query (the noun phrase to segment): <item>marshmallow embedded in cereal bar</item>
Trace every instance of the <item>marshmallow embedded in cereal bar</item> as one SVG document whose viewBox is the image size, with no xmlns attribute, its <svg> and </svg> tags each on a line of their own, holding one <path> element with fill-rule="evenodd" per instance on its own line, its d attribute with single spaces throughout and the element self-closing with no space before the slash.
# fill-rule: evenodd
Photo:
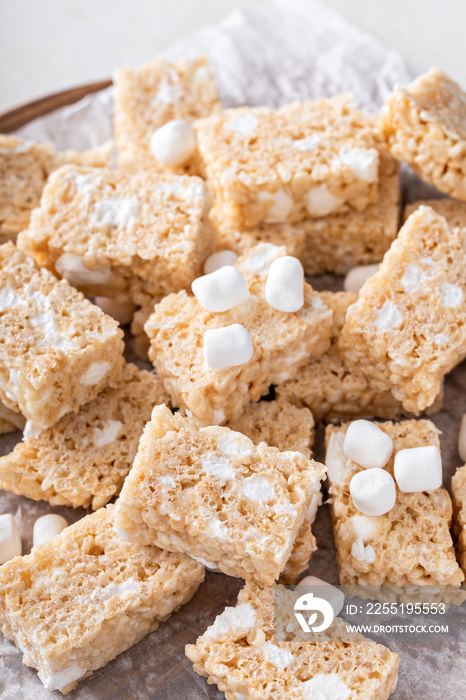
<svg viewBox="0 0 466 700">
<path fill-rule="evenodd" d="M 55 152 L 51 143 L 35 143 L 9 135 L 0 134 L 0 242 L 15 238 L 19 232 L 27 228 L 32 210 L 39 205 L 41 193 L 48 177 L 53 171 L 66 163 L 96 167 L 109 166 L 113 144 L 109 142 L 97 148 L 80 152 L 72 150 L 61 152 Z"/>
<path fill-rule="evenodd" d="M 162 59 L 153 60 L 135 70 L 125 67 L 118 69 L 114 75 L 115 93 L 114 91 L 115 109 L 114 123 L 120 168 L 126 171 L 136 173 L 142 170 L 162 171 L 167 170 L 182 172 L 187 168 L 193 171 L 193 164 L 191 159 L 175 168 L 168 167 L 154 156 L 150 149 L 151 138 L 155 132 L 174 120 L 182 120 L 188 125 L 198 118 L 205 117 L 221 108 L 216 84 L 212 70 L 206 57 L 200 56 L 193 60 L 181 60 L 174 64 Z"/>
<path fill-rule="evenodd" d="M 248 582 L 240 592 L 235 607 L 227 607 L 195 643 L 186 646 L 185 652 L 197 673 L 208 678 L 208 682 L 216 684 L 228 700 L 239 700 L 245 698 L 273 698 L 277 700 L 307 700 L 320 699 L 337 700 L 386 700 L 396 688 L 398 673 L 399 657 L 386 647 L 356 633 L 347 631 L 347 625 L 337 616 L 329 629 L 311 638 L 303 633 L 295 618 L 293 607 L 297 597 L 284 587 L 264 588 Z"/>
<path fill-rule="evenodd" d="M 208 203 L 205 185 L 201 178 L 145 173 L 129 176 L 121 172 L 66 166 L 53 173 L 44 189 L 40 207 L 33 212 L 29 229 L 18 237 L 18 246 L 32 254 L 41 266 L 45 266 L 87 294 L 116 298 L 125 295 L 138 306 L 187 287 L 202 270 L 203 263 L 211 249 L 211 230 L 207 220 Z"/>
<path fill-rule="evenodd" d="M 137 453 L 138 443 L 153 406 L 169 400 L 156 373 L 140 370 L 132 364 L 126 364 L 121 378 L 114 386 L 105 388 L 93 401 L 81 407 L 78 412 L 65 415 L 53 426 L 33 437 L 26 437 L 18 443 L 10 454 L 0 457 L 0 488 L 36 500 L 44 500 L 54 505 L 62 505 L 100 508 L 118 493 Z"/>
<path fill-rule="evenodd" d="M 248 284 L 250 295 L 248 300 L 223 313 L 212 313 L 203 308 L 197 299 L 183 291 L 166 297 L 157 305 L 144 327 L 151 344 L 149 355 L 173 400 L 173 404 L 191 414 L 202 425 L 219 424 L 239 417 L 247 404 L 267 394 L 271 384 L 282 382 L 291 377 L 312 358 L 321 355 L 329 347 L 332 312 L 322 304 L 318 295 L 309 284 L 304 283 L 304 305 L 300 310 L 290 313 L 275 310 L 265 301 L 265 287 L 268 270 L 275 259 L 285 254 L 285 250 L 269 244 L 263 244 L 252 249 L 237 261 L 236 266 Z M 219 350 L 230 350 L 232 365 L 213 369 L 207 365 L 205 355 L 205 333 L 225 329 L 237 330 L 240 325 L 250 336 L 252 343 L 252 358 L 235 366 L 235 344 L 225 347 L 224 339 L 220 337 Z M 237 341 L 243 343 L 241 351 L 247 351 L 244 334 Z"/>
<path fill-rule="evenodd" d="M 9 407 L 20 410 L 36 430 L 50 427 L 66 413 L 78 411 L 79 407 L 95 398 L 101 390 L 119 380 L 123 366 L 123 334 L 116 322 L 87 300 L 66 281 L 58 281 L 48 270 L 39 269 L 32 258 L 9 242 L 0 247 L 0 393 L 2 401 Z"/>
<path fill-rule="evenodd" d="M 204 577 L 204 568 L 186 555 L 166 552 L 156 547 L 128 543 L 119 538 L 112 527 L 115 506 L 107 506 L 80 520 L 49 541 L 35 547 L 30 555 L 15 558 L 0 568 L 0 627 L 4 635 L 23 651 L 23 663 L 36 669 L 45 688 L 66 694 L 75 688 L 77 684 L 153 631 L 176 610 L 193 596 Z"/>
<path fill-rule="evenodd" d="M 358 366 L 377 390 L 390 390 L 407 411 L 417 414 L 432 405 L 442 386 L 444 376 L 466 356 L 466 229 L 450 228 L 446 220 L 428 207 L 421 207 L 409 217 L 381 264 L 379 272 L 365 282 L 355 303 L 348 308 L 340 339 L 340 347 L 351 364 Z"/>
<path fill-rule="evenodd" d="M 257 447 L 247 436 L 224 427 L 212 426 L 198 429 L 190 420 L 172 412 L 165 406 L 156 406 L 141 438 L 138 453 L 118 499 L 115 526 L 121 536 L 142 544 L 154 544 L 170 551 L 186 552 L 211 568 L 217 568 L 228 574 L 270 585 L 278 578 L 288 559 L 314 494 L 320 490 L 320 480 L 324 474 L 324 466 L 304 458 L 299 452 L 282 452 L 261 442 Z"/>
<path fill-rule="evenodd" d="M 397 88 L 387 98 L 380 116 L 380 126 L 392 155 L 399 161 L 408 163 L 423 180 L 434 185 L 441 191 L 461 200 L 466 200 L 466 94 L 459 85 L 438 69 L 432 69 L 403 88 Z"/>
</svg>

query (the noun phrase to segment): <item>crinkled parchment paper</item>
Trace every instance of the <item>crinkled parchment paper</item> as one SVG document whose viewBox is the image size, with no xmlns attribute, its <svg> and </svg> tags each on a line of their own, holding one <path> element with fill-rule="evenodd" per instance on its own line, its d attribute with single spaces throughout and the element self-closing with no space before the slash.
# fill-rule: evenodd
<svg viewBox="0 0 466 700">
<path fill-rule="evenodd" d="M 259 104 L 278 105 L 297 99 L 307 99 L 352 90 L 362 106 L 369 111 L 379 110 L 385 96 L 395 83 L 404 84 L 413 77 L 403 58 L 316 0 L 285 0 L 265 4 L 250 10 L 233 13 L 219 25 L 206 27 L 196 34 L 165 51 L 163 55 L 170 59 L 206 51 L 212 60 L 224 105 Z M 233 605 L 242 582 L 224 575 L 208 573 L 206 580 L 191 602 L 174 615 L 155 632 L 84 682 L 69 697 L 78 700 L 99 700 L 121 698 L 133 700 L 198 700 L 225 696 L 194 673 L 191 664 L 184 655 L 184 645 L 195 640 L 227 605 Z M 458 700 L 463 697 L 466 674 L 466 633 L 460 641 L 444 640 L 441 647 L 418 643 L 400 643 L 397 649 L 401 656 L 399 686 L 393 697 L 397 700 Z M 108 89 L 26 125 L 17 134 L 31 139 L 52 141 L 58 148 L 85 148 L 97 145 L 112 135 L 112 90 Z M 441 437 L 446 486 L 460 461 L 455 447 L 461 415 L 466 411 L 466 368 L 463 364 L 447 378 L 444 410 L 433 419 L 442 431 Z M 21 666 L 21 653 L 0 635 L 0 699 L 5 700 L 49 700 L 60 695 L 43 689 L 34 670 Z M 52 507 L 0 492 L 0 512 L 13 512 L 20 527 L 24 554 L 30 551 L 33 522 L 38 516 L 52 511 L 62 513 L 71 523 L 83 516 L 85 511 Z M 310 572 L 334 583 L 338 582 L 335 557 L 327 508 L 322 507 L 314 527 L 320 549 L 312 556 Z M 406 171 L 405 196 L 409 200 L 429 195 L 430 190 Z M 311 280 L 317 288 L 341 289 L 341 279 L 327 276 Z M 0 453 L 8 453 L 20 435 L 0 438 Z"/>
</svg>

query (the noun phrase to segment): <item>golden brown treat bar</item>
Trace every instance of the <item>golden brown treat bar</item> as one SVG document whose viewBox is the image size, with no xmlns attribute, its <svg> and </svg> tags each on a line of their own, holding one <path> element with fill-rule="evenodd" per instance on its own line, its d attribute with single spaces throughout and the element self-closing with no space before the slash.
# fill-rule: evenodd
<svg viewBox="0 0 466 700">
<path fill-rule="evenodd" d="M 208 678 L 208 684 L 216 684 L 228 700 L 270 699 L 281 700 L 347 699 L 356 700 L 386 700 L 396 688 L 397 683 L 399 659 L 397 654 L 359 634 L 347 632 L 344 621 L 336 618 L 328 630 L 311 640 L 297 630 L 298 626 L 293 613 L 294 594 L 282 587 L 275 588 L 276 602 L 275 609 L 287 613 L 283 626 L 283 641 L 276 641 L 278 624 L 274 614 L 274 589 L 262 588 L 249 581 L 239 593 L 236 607 L 227 607 L 224 611 L 195 643 L 186 646 L 185 652 L 197 673 Z"/>
<path fill-rule="evenodd" d="M 452 504 L 450 496 L 444 487 L 428 492 L 405 493 L 396 488 L 396 501 L 394 506 L 387 514 L 379 516 L 362 515 L 356 508 L 349 492 L 350 480 L 363 469 L 344 455 L 343 448 L 344 439 L 349 423 L 339 427 L 327 426 L 326 431 L 326 465 L 328 470 L 329 492 L 340 583 L 368 586 L 400 587 L 404 586 L 459 587 L 464 579 L 455 557 L 455 552 L 450 532 L 452 517 Z M 387 422 L 375 423 L 381 430 L 390 436 L 393 442 L 393 453 L 385 468 L 393 477 L 394 456 L 399 450 L 430 445 L 440 447 L 439 431 L 430 420 L 409 420 L 398 423 Z"/>
<path fill-rule="evenodd" d="M 9 433 L 24 429 L 26 421 L 22 414 L 7 407 L 4 403 L 0 401 L 0 435 Z"/>
<path fill-rule="evenodd" d="M 144 327 L 151 344 L 149 355 L 175 405 L 192 415 L 202 425 L 218 424 L 237 419 L 250 401 L 256 401 L 267 394 L 271 384 L 280 383 L 291 377 L 312 358 L 320 356 L 329 347 L 332 312 L 322 304 L 317 294 L 310 285 L 304 283 L 304 305 L 298 312 L 288 313 L 275 310 L 265 301 L 264 290 L 268 267 L 274 259 L 286 253 L 285 249 L 262 243 L 240 258 L 236 264 L 246 280 L 250 293 L 249 299 L 229 311 L 215 314 L 204 309 L 196 299 L 183 291 L 167 297 L 157 306 Z M 203 337 L 206 329 L 221 328 L 235 323 L 243 325 L 251 335 L 254 353 L 250 361 L 242 365 L 220 369 L 208 369 L 203 354 Z"/>
<path fill-rule="evenodd" d="M 207 219 L 208 201 L 205 183 L 197 177 L 143 173 L 131 176 L 115 170 L 81 168 L 66 166 L 53 173 L 43 191 L 40 207 L 33 212 L 29 228 L 18 237 L 18 246 L 32 254 L 38 263 L 65 278 L 85 294 L 112 297 L 127 295 L 137 306 L 187 287 L 202 271 L 202 265 L 211 248 L 211 228 Z"/>
<path fill-rule="evenodd" d="M 427 207 L 421 207 L 409 217 L 381 263 L 379 271 L 365 282 L 355 303 L 349 307 L 340 339 L 340 345 L 349 361 L 361 369 L 377 390 L 390 390 L 407 411 L 417 414 L 432 405 L 442 386 L 444 376 L 466 356 L 466 280 L 464 274 L 466 263 L 466 230 L 450 228 L 445 219 Z"/>
<path fill-rule="evenodd" d="M 46 543 L 36 546 L 28 556 L 14 558 L 0 568 L 0 623 L 3 634 L 22 650 L 24 664 L 37 670 L 41 681 L 48 690 L 60 690 L 64 695 L 74 689 L 77 684 L 153 631 L 176 610 L 193 596 L 204 577 L 204 568 L 186 555 L 170 553 L 154 547 L 125 542 L 116 534 L 112 526 L 115 506 L 108 506 L 80 520 Z"/>
<path fill-rule="evenodd" d="M 80 406 L 94 399 L 101 390 L 119 380 L 123 365 L 123 333 L 116 322 L 87 300 L 66 281 L 59 281 L 47 270 L 39 269 L 32 258 L 9 242 L 0 247 L 0 398 L 7 406 L 20 411 L 32 425 L 30 429 L 49 428 L 66 413 L 78 411 Z"/>
<path fill-rule="evenodd" d="M 217 568 L 228 574 L 270 585 L 276 580 L 285 566 L 314 494 L 320 490 L 320 480 L 324 474 L 324 466 L 304 458 L 299 452 L 282 452 L 261 442 L 258 447 L 246 436 L 224 427 L 213 426 L 198 429 L 190 420 L 170 411 L 165 405 L 154 407 L 151 421 L 146 425 L 132 469 L 126 479 L 117 503 L 115 526 L 120 535 L 141 544 L 155 544 L 168 550 L 188 553 L 210 568 Z"/>
<path fill-rule="evenodd" d="M 72 150 L 61 152 L 55 152 L 51 143 L 36 143 L 9 135 L 0 134 L 0 242 L 15 238 L 20 231 L 28 227 L 31 211 L 39 205 L 42 190 L 50 173 L 65 163 L 102 167 L 109 165 L 113 143 L 108 142 L 97 148 L 80 152 Z"/>
<path fill-rule="evenodd" d="M 403 212 L 403 220 L 406 221 L 413 212 L 417 210 L 421 206 L 427 206 L 446 219 L 450 227 L 455 228 L 466 228 L 466 202 L 445 198 L 440 199 L 419 200 L 406 205 Z"/>
<path fill-rule="evenodd" d="M 137 173 L 143 170 L 164 170 L 163 166 L 155 159 L 150 150 L 150 139 L 155 130 L 174 119 L 182 119 L 190 123 L 199 118 L 207 116 L 221 108 L 216 83 L 206 56 L 200 56 L 193 60 L 181 60 L 175 64 L 162 59 L 153 60 L 135 70 L 125 67 L 118 69 L 114 75 L 114 98 L 115 104 L 114 123 L 120 166 L 124 170 Z"/>
<path fill-rule="evenodd" d="M 466 200 L 466 95 L 459 85 L 438 69 L 432 69 L 419 77 L 403 89 L 398 87 L 388 96 L 380 115 L 380 127 L 392 155 L 398 160 L 409 164 L 422 179 L 434 185 L 441 191 L 461 200 Z"/>
<path fill-rule="evenodd" d="M 451 481 L 453 506 L 454 510 L 453 528 L 460 564 L 464 573 L 466 574 L 466 465 L 457 470 Z"/>
<path fill-rule="evenodd" d="M 54 505 L 64 505 L 100 508 L 119 492 L 136 454 L 140 437 L 154 405 L 169 401 L 160 380 L 153 372 L 143 371 L 128 363 L 124 368 L 121 380 L 112 387 L 107 387 L 91 402 L 81 407 L 78 413 L 70 413 L 62 417 L 54 426 L 18 443 L 10 454 L 0 457 L 0 488 L 36 500 L 44 500 Z"/>
</svg>

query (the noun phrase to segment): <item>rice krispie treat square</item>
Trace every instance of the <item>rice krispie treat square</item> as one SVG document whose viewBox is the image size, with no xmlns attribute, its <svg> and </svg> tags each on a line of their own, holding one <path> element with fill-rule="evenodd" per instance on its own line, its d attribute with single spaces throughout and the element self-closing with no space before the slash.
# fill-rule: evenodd
<svg viewBox="0 0 466 700">
<path fill-rule="evenodd" d="M 452 518 L 452 503 L 449 493 L 442 487 L 430 491 L 402 492 L 396 484 L 396 501 L 392 509 L 383 516 L 370 516 L 361 514 L 356 507 L 350 494 L 349 485 L 354 475 L 365 470 L 361 466 L 346 456 L 343 450 L 344 440 L 350 423 L 338 427 L 330 426 L 326 427 L 326 464 L 328 473 L 330 504 L 339 573 L 340 583 L 367 586 L 380 586 L 393 587 L 395 595 L 399 586 L 460 586 L 464 578 L 456 560 L 450 529 Z M 440 447 L 439 431 L 430 420 L 407 420 L 399 423 L 385 422 L 375 424 L 393 440 L 393 452 L 384 469 L 393 476 L 395 454 L 404 449 L 427 446 Z"/>
<path fill-rule="evenodd" d="M 165 168 L 154 158 L 150 150 L 150 138 L 155 131 L 171 120 L 181 119 L 190 123 L 199 118 L 207 116 L 221 108 L 215 79 L 207 58 L 202 55 L 193 60 L 184 59 L 174 64 L 162 59 L 153 60 L 135 70 L 125 67 L 118 69 L 114 75 L 114 125 L 119 156 L 120 167 L 125 170 L 136 173 L 142 170 L 160 170 Z"/>
<path fill-rule="evenodd" d="M 361 211 L 379 197 L 379 136 L 374 118 L 362 114 L 354 103 L 351 95 L 346 94 L 310 102 L 295 102 L 277 109 L 265 107 L 244 107 L 226 110 L 195 123 L 200 166 L 207 178 L 214 197 L 214 203 L 219 215 L 240 229 L 254 227 L 261 223 L 292 223 L 308 218 L 318 218 L 328 214 L 353 210 Z"/>
<path fill-rule="evenodd" d="M 31 211 L 39 205 L 42 190 L 51 172 L 66 163 L 96 167 L 109 166 L 114 143 L 108 142 L 97 148 L 80 152 L 72 150 L 56 153 L 51 143 L 35 143 L 9 135 L 0 134 L 0 242 L 15 238 L 20 231 L 28 227 Z"/>
<path fill-rule="evenodd" d="M 121 379 L 112 387 L 107 387 L 91 402 L 81 407 L 78 413 L 70 413 L 62 417 L 55 425 L 33 437 L 26 437 L 18 443 L 10 454 L 0 457 L 0 488 L 36 500 L 44 500 L 54 505 L 64 505 L 100 508 L 119 492 L 136 455 L 140 436 L 155 404 L 169 401 L 159 378 L 154 373 L 141 370 L 131 364 L 126 364 Z"/>
<path fill-rule="evenodd" d="M 19 412 L 7 407 L 1 400 L 0 402 L 0 435 L 14 432 L 18 430 L 23 430 L 26 422 L 24 416 Z"/>
<path fill-rule="evenodd" d="M 209 255 L 211 247 L 211 230 L 207 218 L 208 204 L 206 186 L 200 178 L 144 173 L 130 176 L 118 171 L 103 169 L 99 170 L 66 166 L 53 173 L 44 189 L 40 207 L 33 212 L 29 229 L 18 237 L 18 246 L 32 254 L 38 263 L 63 277 L 86 294 L 111 297 L 126 295 L 138 306 L 186 287 L 201 273 L 203 260 Z"/>
<path fill-rule="evenodd" d="M 291 313 L 276 310 L 265 301 L 264 291 L 268 268 L 273 261 L 287 252 L 268 243 L 252 249 L 237 261 L 236 266 L 246 281 L 251 295 L 246 301 L 227 311 L 219 313 L 210 312 L 203 308 L 196 298 L 183 291 L 166 297 L 155 309 L 144 327 L 151 344 L 149 355 L 174 404 L 194 417 L 200 424 L 209 425 L 236 420 L 250 401 L 256 401 L 267 394 L 271 384 L 278 384 L 296 375 L 299 368 L 307 364 L 311 358 L 319 356 L 329 348 L 332 312 L 322 304 L 316 291 L 304 282 L 304 305 L 299 311 Z M 225 327 L 231 324 L 240 324 L 250 333 L 254 353 L 249 361 L 238 366 L 210 369 L 206 365 L 203 353 L 203 337 L 207 330 Z"/>
<path fill-rule="evenodd" d="M 37 670 L 41 681 L 47 689 L 67 693 L 75 688 L 77 684 L 153 631 L 176 610 L 193 596 L 204 577 L 204 568 L 186 555 L 166 552 L 155 547 L 128 543 L 118 537 L 112 526 L 115 506 L 108 506 L 80 520 L 46 543 L 36 546 L 28 556 L 14 558 L 0 568 L 0 623 L 3 634 L 22 650 L 24 664 Z"/>
<path fill-rule="evenodd" d="M 121 536 L 142 544 L 155 544 L 168 550 L 187 553 L 211 568 L 217 568 L 229 575 L 241 577 L 269 585 L 278 578 L 289 557 L 313 495 L 319 491 L 324 469 L 322 465 L 306 459 L 298 452 L 282 452 L 261 442 L 258 447 L 246 436 L 223 427 L 212 426 L 198 429 L 190 420 L 173 413 L 164 405 L 154 407 L 151 421 L 146 425 L 132 469 L 126 479 L 117 503 L 115 526 Z"/>
<path fill-rule="evenodd" d="M 281 587 L 275 588 L 276 608 L 285 612 L 283 641 L 276 641 L 277 621 L 274 617 L 274 589 L 262 588 L 249 581 L 239 593 L 236 607 L 227 607 L 224 611 L 195 643 L 186 646 L 185 652 L 199 675 L 206 676 L 209 684 L 216 684 L 228 700 L 239 700 L 245 698 L 272 698 L 276 700 L 316 700 L 321 699 L 386 700 L 396 688 L 397 683 L 399 659 L 397 654 L 361 635 L 347 631 L 347 625 L 337 616 L 329 629 L 311 639 L 301 632 L 292 610 L 296 597 L 292 592 Z"/>
<path fill-rule="evenodd" d="M 453 528 L 460 564 L 464 573 L 466 574 L 466 465 L 457 470 L 451 481 L 453 506 L 454 510 Z"/>
<path fill-rule="evenodd" d="M 419 200 L 405 206 L 403 212 L 403 221 L 407 220 L 411 214 L 421 206 L 427 206 L 446 219 L 450 227 L 455 228 L 466 228 L 466 202 L 456 200 L 447 198 L 441 198 L 441 199 Z"/>
<path fill-rule="evenodd" d="M 0 398 L 9 407 L 20 411 L 32 425 L 30 429 L 49 428 L 66 413 L 78 411 L 80 406 L 92 400 L 107 386 L 119 380 L 123 365 L 123 333 L 116 322 L 87 300 L 66 281 L 58 281 L 48 270 L 38 269 L 32 257 L 17 248 L 10 242 L 0 246 Z"/>
<path fill-rule="evenodd" d="M 388 96 L 380 115 L 380 127 L 392 154 L 399 161 L 408 163 L 423 180 L 434 185 L 441 191 L 461 200 L 466 200 L 466 94 L 459 85 L 438 69 L 432 69 L 403 88 L 396 88 L 394 92 Z"/>
<path fill-rule="evenodd" d="M 427 207 L 421 207 L 409 217 L 381 264 L 379 272 L 367 280 L 360 291 L 358 300 L 349 307 L 340 340 L 340 346 L 351 363 L 358 366 L 377 390 L 391 390 L 395 398 L 402 402 L 404 409 L 416 414 L 432 405 L 442 386 L 444 376 L 466 356 L 466 280 L 464 274 L 466 263 L 466 230 L 450 228 L 445 219 Z"/>
</svg>

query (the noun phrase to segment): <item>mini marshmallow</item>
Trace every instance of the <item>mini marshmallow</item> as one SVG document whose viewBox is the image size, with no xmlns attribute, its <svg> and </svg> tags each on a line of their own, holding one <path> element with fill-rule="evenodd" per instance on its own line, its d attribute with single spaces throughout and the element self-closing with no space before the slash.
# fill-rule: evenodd
<svg viewBox="0 0 466 700">
<path fill-rule="evenodd" d="M 463 462 L 466 462 L 466 413 L 462 416 L 461 424 L 458 439 L 458 451 L 459 455 Z"/>
<path fill-rule="evenodd" d="M 370 264 L 372 265 L 357 266 L 351 269 L 346 275 L 343 284 L 344 290 L 349 292 L 358 293 L 366 281 L 368 279 L 378 272 L 379 268 L 379 264 Z"/>
<path fill-rule="evenodd" d="M 204 334 L 204 358 L 209 369 L 215 369 L 239 366 L 248 362 L 253 357 L 253 345 L 250 333 L 241 324 L 234 324 L 222 328 L 206 330 Z"/>
<path fill-rule="evenodd" d="M 203 308 L 209 311 L 218 313 L 227 311 L 244 302 L 249 298 L 249 291 L 246 281 L 239 271 L 235 267 L 228 265 L 221 268 L 211 273 L 195 279 L 192 284 L 192 289 L 193 293 Z"/>
<path fill-rule="evenodd" d="M 180 119 L 176 119 L 168 122 L 154 132 L 150 140 L 150 149 L 155 158 L 160 162 L 166 165 L 174 167 L 184 165 L 190 158 L 193 154 L 196 147 L 196 139 L 193 127 L 185 121 Z"/>
<path fill-rule="evenodd" d="M 39 545 L 50 540 L 61 533 L 68 525 L 68 524 L 65 518 L 57 514 L 47 514 L 37 519 L 34 524 L 33 531 L 33 546 Z"/>
<path fill-rule="evenodd" d="M 107 297 L 98 296 L 94 300 L 96 305 L 100 307 L 102 311 L 112 317 L 121 325 L 126 325 L 130 323 L 136 310 L 136 305 L 131 300 L 121 301 Z"/>
<path fill-rule="evenodd" d="M 204 274 L 208 274 L 212 273 L 221 268 L 225 266 L 229 266 L 234 265 L 238 257 L 237 253 L 233 251 L 229 250 L 222 250 L 214 253 L 207 258 L 204 264 Z"/>
<path fill-rule="evenodd" d="M 392 476 L 386 470 L 379 468 L 373 468 L 355 474 L 351 480 L 350 485 L 350 493 L 357 510 L 366 515 L 371 516 L 378 516 L 389 512 L 394 506 L 396 499 L 396 491 L 395 482 Z"/>
<path fill-rule="evenodd" d="M 303 586 L 319 587 L 313 592 L 317 597 L 320 597 L 328 601 L 332 605 L 335 617 L 340 613 L 344 606 L 345 596 L 342 590 L 330 584 L 315 576 L 305 576 L 297 585 L 298 587 Z"/>
<path fill-rule="evenodd" d="M 394 463 L 394 473 L 397 484 L 401 491 L 406 493 L 410 493 L 426 491 L 432 491 L 442 486 L 442 462 L 440 452 L 437 446 L 431 446 L 418 447 L 403 449 L 396 453 Z"/>
<path fill-rule="evenodd" d="M 13 516 L 10 514 L 2 514 L 0 517 L 0 565 L 17 556 L 20 556 L 22 552 L 22 547 L 21 540 L 16 523 Z"/>
<path fill-rule="evenodd" d="M 290 256 L 281 256 L 272 262 L 269 269 L 265 287 L 265 298 L 268 304 L 277 310 L 290 313 L 295 312 L 302 308 L 304 301 L 304 271 L 301 263 L 297 258 Z"/>
<path fill-rule="evenodd" d="M 376 467 L 381 468 L 385 466 L 390 459 L 393 449 L 393 443 L 391 438 L 372 422 L 363 419 L 354 421 L 350 424 L 346 433 L 343 446 L 343 451 L 346 457 L 350 459 L 366 469 Z"/>
</svg>

